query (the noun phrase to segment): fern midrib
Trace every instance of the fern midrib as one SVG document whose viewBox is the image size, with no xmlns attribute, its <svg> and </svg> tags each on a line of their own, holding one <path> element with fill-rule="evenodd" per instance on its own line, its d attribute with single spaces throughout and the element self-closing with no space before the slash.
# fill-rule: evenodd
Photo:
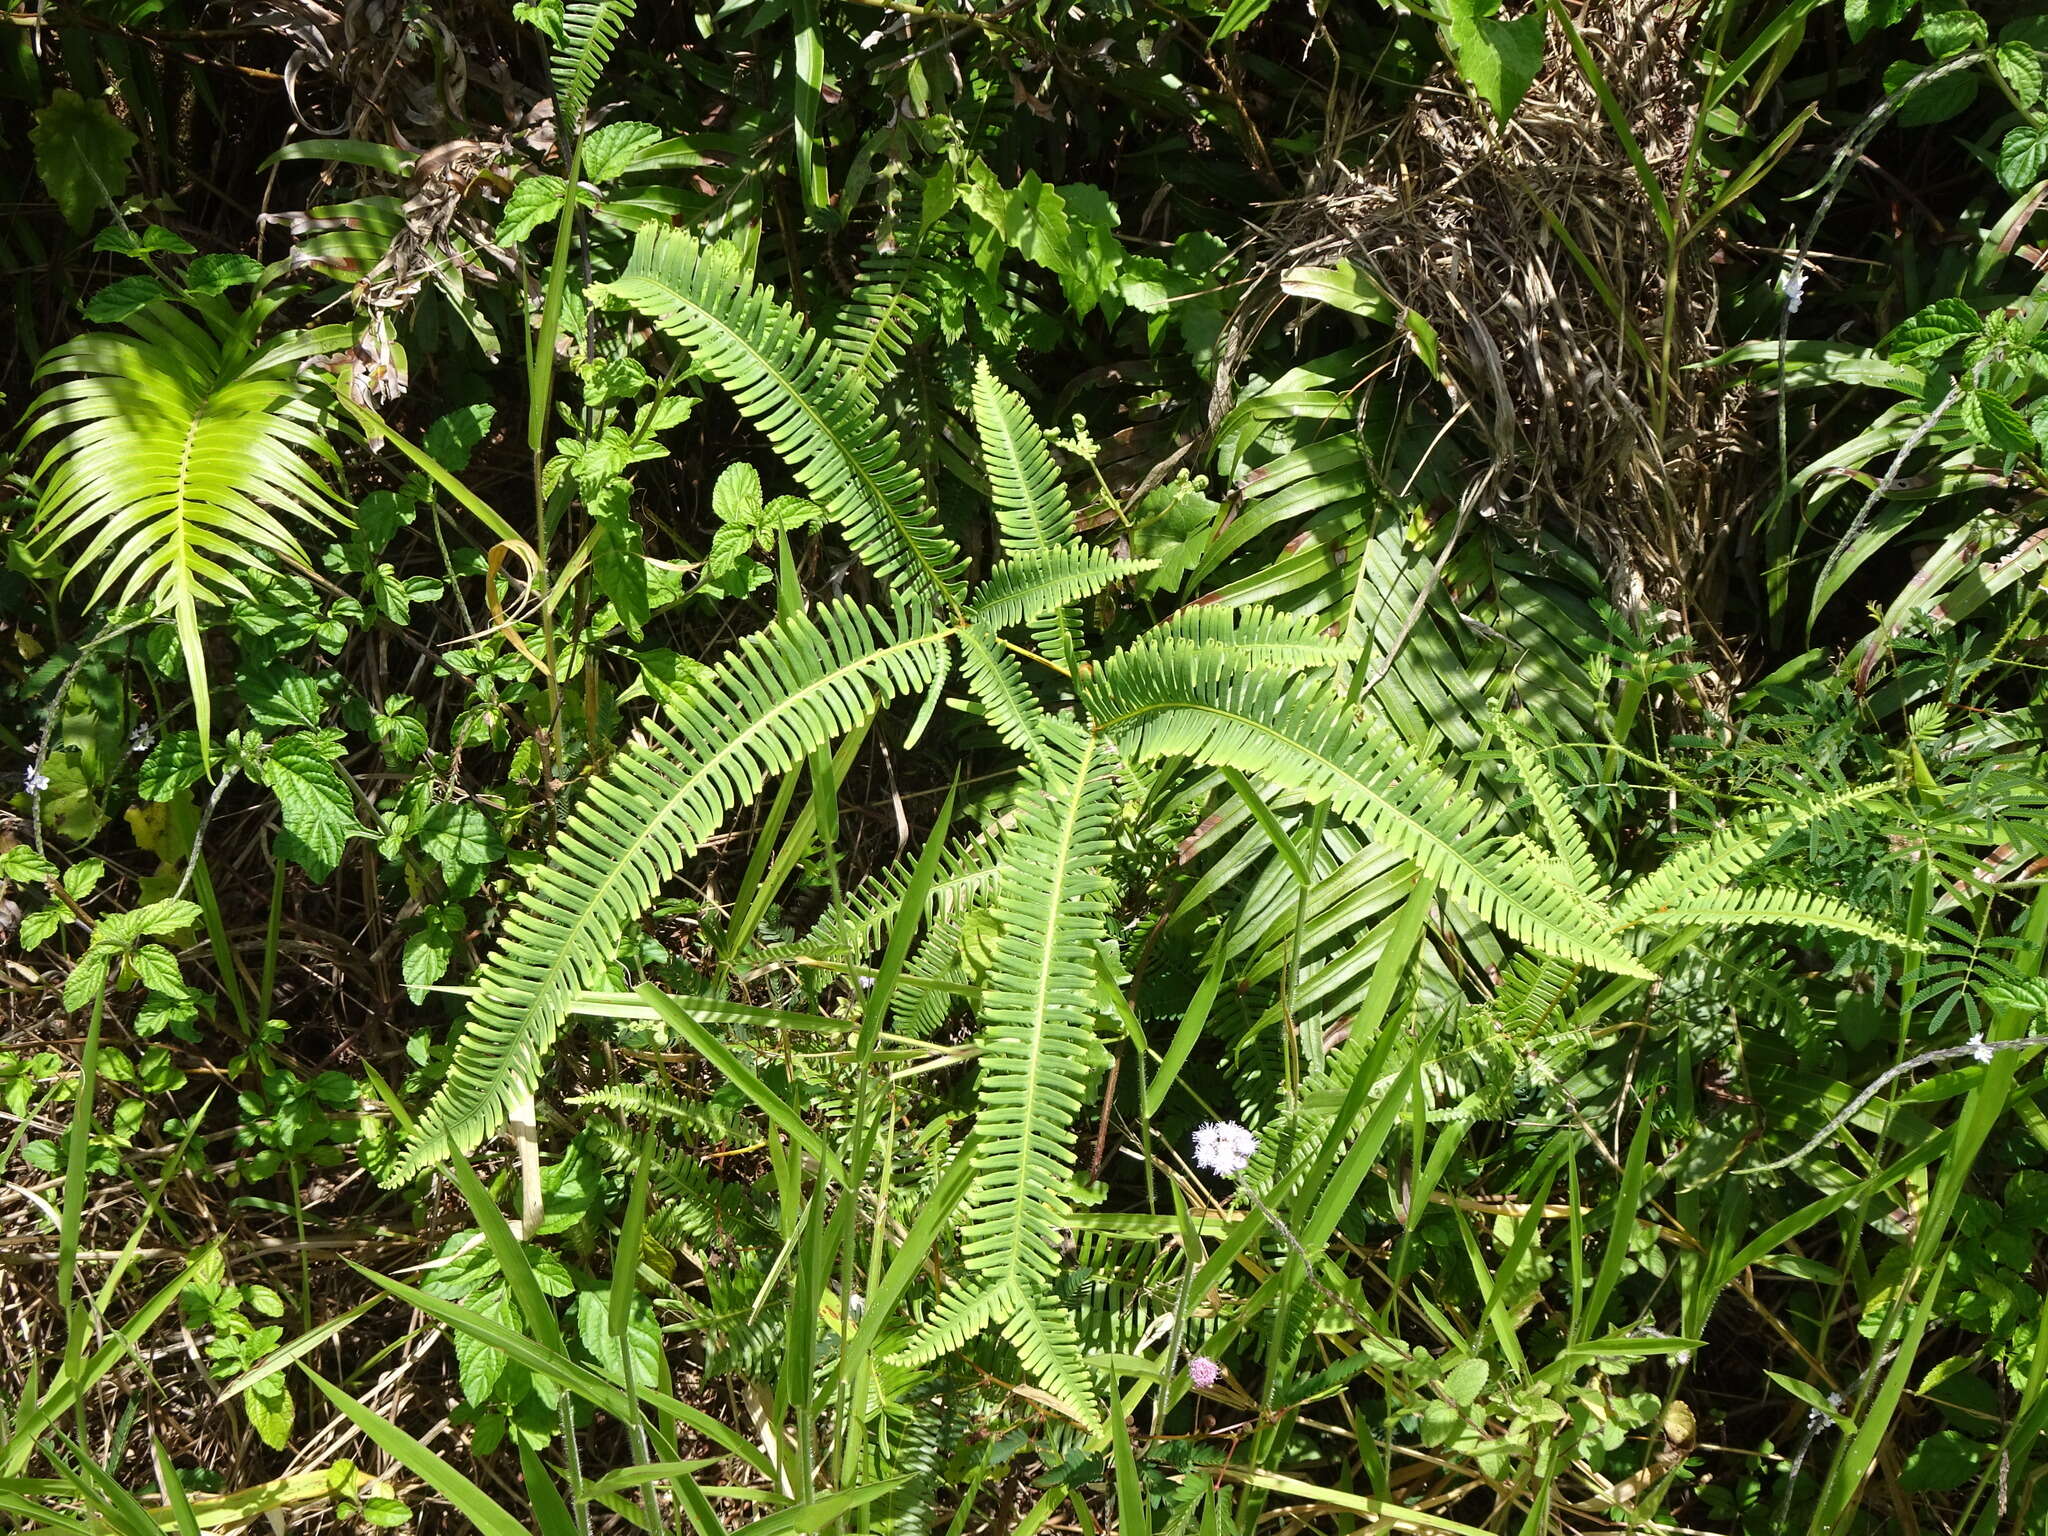
<svg viewBox="0 0 2048 1536">
<path fill-rule="evenodd" d="M 1028 1171 L 1038 1153 L 1039 1102 L 1043 1096 L 1041 1066 L 1049 1024 L 1051 987 L 1065 898 L 1073 872 L 1072 852 L 1086 802 L 1097 743 L 1089 737 L 1074 774 L 1072 788 L 1061 818 L 1058 841 L 1057 875 L 1048 904 L 1049 918 L 1039 952 L 1036 979 L 1032 994 L 1031 1047 L 1022 1122 L 1025 1145 L 1016 1161 L 1019 1173 L 1002 1204 L 1001 1226 L 1007 1229 L 1005 1246 L 1000 1255 L 1000 1283 L 1020 1284 L 1029 1274 L 1022 1261 L 1027 1212 L 1036 1202 Z"/>
<path fill-rule="evenodd" d="M 514 1048 L 493 1054 L 497 1067 L 469 1097 L 459 1113 L 431 1111 L 415 1133 L 412 1150 L 400 1161 L 398 1177 L 408 1176 L 457 1141 L 459 1127 L 475 1116 L 476 1108 L 500 1094 L 543 1000 L 559 991 L 584 939 L 607 920 L 611 896 L 650 847 L 658 844 L 667 821 L 679 804 L 708 781 L 715 767 L 731 760 L 744 744 L 759 738 L 770 723 L 789 714 L 795 706 L 896 655 L 910 655 L 922 647 L 945 644 L 952 632 L 940 630 L 867 653 L 856 661 L 831 670 L 799 690 L 782 697 L 712 756 L 701 760 L 687 782 L 668 798 L 621 852 L 604 860 L 604 872 L 586 903 L 565 928 L 563 937 L 512 1025 Z M 489 965 L 477 983 L 480 990 L 486 985 Z"/>
<path fill-rule="evenodd" d="M 755 360 L 758 367 L 781 386 L 783 393 L 834 445 L 873 506 L 879 509 L 895 532 L 927 589 L 925 595 L 944 608 L 955 621 L 966 621 L 960 594 L 924 555 L 908 526 L 860 458 L 794 382 L 755 345 L 752 338 L 728 326 L 719 316 L 658 276 L 642 274 L 641 280 L 673 296 L 678 306 L 698 315 L 707 326 L 729 339 L 733 346 Z"/>
</svg>

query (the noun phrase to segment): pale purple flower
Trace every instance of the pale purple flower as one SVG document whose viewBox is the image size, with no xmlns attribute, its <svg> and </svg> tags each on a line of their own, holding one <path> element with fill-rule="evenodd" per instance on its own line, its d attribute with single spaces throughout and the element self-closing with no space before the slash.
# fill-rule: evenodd
<svg viewBox="0 0 2048 1536">
<path fill-rule="evenodd" d="M 1217 1361 L 1205 1356 L 1194 1356 L 1188 1361 L 1187 1374 L 1193 1386 L 1204 1391 L 1213 1388 L 1220 1379 L 1221 1367 Z"/>
<path fill-rule="evenodd" d="M 1197 1165 L 1223 1177 L 1234 1178 L 1250 1164 L 1258 1149 L 1258 1138 L 1243 1125 L 1233 1121 L 1207 1122 L 1196 1129 L 1193 1138 L 1193 1156 Z"/>
<path fill-rule="evenodd" d="M 38 795 L 50 787 L 51 780 L 37 766 L 31 766 L 23 773 L 23 784 L 25 792 L 31 796 Z"/>
</svg>

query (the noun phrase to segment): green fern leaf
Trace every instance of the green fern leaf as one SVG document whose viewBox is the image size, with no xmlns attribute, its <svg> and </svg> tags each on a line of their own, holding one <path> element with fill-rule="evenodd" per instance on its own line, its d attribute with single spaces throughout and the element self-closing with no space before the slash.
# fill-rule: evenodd
<svg viewBox="0 0 2048 1536">
<path fill-rule="evenodd" d="M 556 52 L 552 66 L 557 121 L 572 134 L 579 132 L 591 96 L 634 9 L 634 0 L 570 0 L 563 12 L 563 46 Z"/>
<path fill-rule="evenodd" d="M 1647 979 L 1652 974 L 1577 903 L 1562 898 L 1551 886 L 1500 855 L 1475 828 L 1484 807 L 1441 770 L 1419 758 L 1398 736 L 1357 719 L 1328 686 L 1241 668 L 1227 651 L 1132 650 L 1106 660 L 1083 685 L 1082 695 L 1097 728 L 1111 735 L 1135 759 L 1179 756 L 1260 776 L 1311 802 L 1322 801 L 1400 851 L 1475 914 L 1537 950 L 1612 972 Z"/>
<path fill-rule="evenodd" d="M 467 1152 L 502 1124 L 513 1102 L 531 1091 L 577 992 L 599 983 L 624 925 L 649 907 L 665 882 L 735 806 L 749 801 L 764 781 L 851 728 L 886 700 L 929 685 L 952 635 L 918 612 L 890 620 L 845 600 L 810 615 L 794 615 L 741 643 L 674 712 L 682 738 L 655 727 L 596 779 L 558 835 L 547 862 L 513 906 L 496 947 L 475 979 L 476 988 L 446 1081 L 415 1128 L 387 1183 L 399 1184 L 450 1152 Z"/>
<path fill-rule="evenodd" d="M 320 412 L 296 374 L 297 350 L 259 345 L 255 334 L 263 309 L 241 312 L 218 300 L 197 303 L 192 311 L 167 303 L 155 304 L 124 321 L 132 335 L 104 332 L 81 335 L 46 358 L 37 375 L 57 379 L 31 403 L 22 445 L 57 434 L 35 471 L 40 490 L 28 545 L 39 559 L 63 545 L 84 544 L 71 558 L 64 582 L 97 565 L 94 600 L 114 590 L 120 603 L 142 600 L 175 627 L 186 663 L 203 751 L 210 739 L 210 695 L 198 610 L 247 592 L 241 573 L 281 562 L 311 567 L 292 527 L 346 521 L 314 461 L 340 462 L 320 428 Z"/>
<path fill-rule="evenodd" d="M 930 264 L 908 256 L 871 258 L 863 263 L 851 295 L 835 311 L 827 328 L 827 342 L 841 367 L 864 378 L 874 388 L 880 390 L 899 369 L 910 348 L 916 343 L 931 311 L 925 297 L 931 273 Z"/>
<path fill-rule="evenodd" d="M 987 625 L 971 625 L 960 630 L 960 668 L 986 712 L 988 721 L 1008 747 L 1034 756 L 1038 750 L 1039 734 L 1049 717 L 1027 686 L 1017 657 L 1001 644 Z"/>
<path fill-rule="evenodd" d="M 1060 723 L 1048 733 L 1044 765 L 1019 803 L 1019 824 L 1007 842 L 994 912 L 1000 928 L 982 1001 L 982 1065 L 977 1090 L 977 1157 L 962 1248 L 972 1271 L 993 1281 L 1047 1283 L 1057 1267 L 1060 1230 L 1069 1212 L 1064 1192 L 1074 1167 L 1073 1121 L 1098 1060 L 1088 999 L 1108 904 L 1109 817 L 1113 803 L 1106 746 Z"/>
<path fill-rule="evenodd" d="M 1277 671 L 1299 671 L 1341 664 L 1359 655 L 1358 642 L 1331 637 L 1318 617 L 1290 615 L 1262 605 L 1238 606 L 1200 602 L 1184 607 L 1133 641 L 1131 650 L 1178 647 L 1205 649 L 1227 646 L 1242 665 Z"/>
<path fill-rule="evenodd" d="M 1656 923 L 1660 911 L 1685 900 L 1715 891 L 1766 858 L 1782 837 L 1840 808 L 1885 793 L 1888 786 L 1874 784 L 1774 807 L 1739 818 L 1709 837 L 1698 840 L 1668 857 L 1658 868 L 1637 879 L 1621 892 L 1615 907 L 1617 920 L 1624 925 Z"/>
<path fill-rule="evenodd" d="M 1723 928 L 1745 926 L 1774 925 L 1826 928 L 1872 939 L 1905 950 L 1922 948 L 1906 935 L 1864 914 L 1844 901 L 1824 893 L 1779 885 L 1703 893 L 1678 899 L 1637 920 L 1641 925 L 1667 931 L 1692 927 Z"/>
<path fill-rule="evenodd" d="M 984 468 L 989 480 L 992 504 L 1005 552 L 1015 561 L 1047 556 L 1080 548 L 1075 512 L 1052 459 L 1045 434 L 1020 396 L 996 378 L 986 359 L 978 359 L 970 400 Z M 1035 617 L 1032 634 L 1040 651 L 1071 670 L 1080 658 L 1081 632 L 1075 617 L 1059 605 Z"/>
<path fill-rule="evenodd" d="M 1571 811 L 1562 787 L 1541 753 L 1533 747 L 1516 722 L 1503 715 L 1496 718 L 1496 732 L 1526 790 L 1551 849 L 1568 874 L 1569 882 L 1594 902 L 1606 901 L 1608 892 L 1581 825 Z"/>
<path fill-rule="evenodd" d="M 1020 396 L 997 378 L 985 359 L 977 361 L 972 390 L 974 419 L 992 492 L 992 505 L 1007 553 L 1013 556 L 1071 548 L 1079 541 L 1074 511 L 1052 460 L 1045 435 Z"/>
<path fill-rule="evenodd" d="M 878 575 L 956 618 L 965 608 L 965 558 L 940 529 L 918 474 L 906 463 L 865 379 L 838 366 L 837 355 L 790 310 L 753 282 L 730 245 L 705 246 L 678 230 L 651 230 L 637 238 L 624 276 L 596 291 L 605 302 L 636 308 L 688 347 L 698 363 L 730 391 L 741 413 L 755 423 L 813 496 L 842 524 L 849 542 Z"/>
<path fill-rule="evenodd" d="M 997 630 L 1037 621 L 1068 605 L 1107 589 L 1117 581 L 1156 568 L 1157 561 L 1117 558 L 1104 549 L 1078 545 L 1074 548 L 1030 552 L 997 564 L 977 590 L 969 614 L 975 622 Z"/>
</svg>

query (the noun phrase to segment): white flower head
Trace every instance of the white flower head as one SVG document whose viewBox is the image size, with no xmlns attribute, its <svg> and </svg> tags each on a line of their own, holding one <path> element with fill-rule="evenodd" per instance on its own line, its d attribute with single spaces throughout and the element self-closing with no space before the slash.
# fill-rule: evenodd
<svg viewBox="0 0 2048 1536">
<path fill-rule="evenodd" d="M 154 741 L 153 732 L 147 723 L 138 723 L 131 731 L 128 738 L 128 747 L 131 753 L 143 753 L 149 751 Z"/>
<path fill-rule="evenodd" d="M 1193 1136 L 1194 1159 L 1197 1165 L 1219 1176 L 1234 1178 L 1250 1164 L 1258 1149 L 1258 1139 L 1249 1129 L 1234 1121 L 1207 1122 L 1196 1129 Z"/>
<path fill-rule="evenodd" d="M 31 796 L 38 795 L 49 788 L 51 781 L 37 766 L 30 766 L 23 774 L 23 784 L 25 792 Z"/>
<path fill-rule="evenodd" d="M 1803 296 L 1805 272 L 1796 255 L 1781 278 L 1779 286 L 1785 300 L 1788 315 L 1798 312 Z"/>
<path fill-rule="evenodd" d="M 1972 1036 L 1969 1042 L 1973 1059 L 1982 1064 L 1988 1064 L 1993 1061 L 1995 1054 L 1994 1048 L 1985 1042 L 1982 1034 L 1978 1033 Z"/>
</svg>

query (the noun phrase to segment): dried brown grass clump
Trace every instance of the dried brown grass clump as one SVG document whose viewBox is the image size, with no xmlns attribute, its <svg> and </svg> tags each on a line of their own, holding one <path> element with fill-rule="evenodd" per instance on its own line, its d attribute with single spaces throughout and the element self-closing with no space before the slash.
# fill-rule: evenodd
<svg viewBox="0 0 2048 1536">
<path fill-rule="evenodd" d="M 1637 173 L 1559 26 L 1551 24 L 1545 69 L 1505 128 L 1451 76 L 1431 82 L 1392 123 L 1359 121 L 1334 138 L 1313 186 L 1271 226 L 1268 271 L 1347 260 L 1436 329 L 1442 380 L 1459 410 L 1458 429 L 1477 437 L 1486 457 L 1469 479 L 1466 509 L 1526 533 L 1559 520 L 1603 562 L 1616 603 L 1637 617 L 1667 611 L 1710 639 L 1741 489 L 1733 458 L 1740 398 L 1726 379 L 1695 366 L 1715 355 L 1716 286 L 1706 241 L 1696 241 L 1676 259 Z M 1698 7 L 1683 0 L 1588 0 L 1575 15 L 1589 50 L 1673 209 L 1697 108 L 1698 69 L 1687 58 Z"/>
</svg>

